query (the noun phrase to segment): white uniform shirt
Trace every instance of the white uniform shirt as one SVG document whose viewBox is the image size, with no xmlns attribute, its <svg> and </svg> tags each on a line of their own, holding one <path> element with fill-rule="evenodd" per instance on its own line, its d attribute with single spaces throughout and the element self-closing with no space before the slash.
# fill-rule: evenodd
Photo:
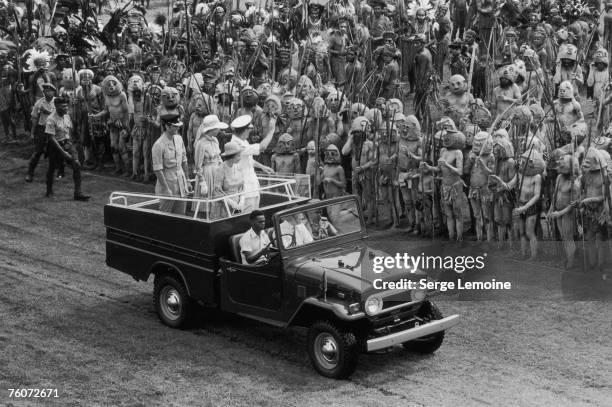
<svg viewBox="0 0 612 407">
<path fill-rule="evenodd" d="M 247 141 L 233 135 L 231 141 L 238 143 L 243 149 L 241 153 L 241 159 L 238 165 L 239 165 L 244 177 L 244 191 L 247 193 L 243 196 L 247 198 L 259 195 L 259 191 L 260 185 L 255 172 L 254 165 L 254 160 L 253 156 L 260 154 L 260 144 L 251 144 Z"/>
</svg>

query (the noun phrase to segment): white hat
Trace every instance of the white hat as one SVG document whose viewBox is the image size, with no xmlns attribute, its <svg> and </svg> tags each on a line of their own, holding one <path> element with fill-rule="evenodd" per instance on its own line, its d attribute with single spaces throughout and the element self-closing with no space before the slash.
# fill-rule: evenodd
<svg viewBox="0 0 612 407">
<path fill-rule="evenodd" d="M 223 157 L 228 157 L 233 156 L 243 151 L 243 147 L 236 142 L 234 141 L 230 141 L 224 145 L 224 152 L 220 155 Z"/>
<path fill-rule="evenodd" d="M 238 117 L 232 121 L 231 126 L 235 130 L 244 128 L 250 125 L 253 118 L 249 115 L 243 115 Z"/>
<path fill-rule="evenodd" d="M 198 130 L 199 134 L 203 134 L 211 130 L 218 129 L 222 130 L 228 128 L 228 125 L 225 123 L 220 121 L 217 115 L 208 115 L 204 117 L 204 118 Z"/>
</svg>

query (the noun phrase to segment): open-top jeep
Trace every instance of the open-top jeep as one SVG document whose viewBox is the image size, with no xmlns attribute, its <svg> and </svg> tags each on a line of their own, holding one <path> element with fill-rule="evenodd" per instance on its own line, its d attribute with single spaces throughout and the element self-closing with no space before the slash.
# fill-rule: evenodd
<svg viewBox="0 0 612 407">
<path fill-rule="evenodd" d="M 361 209 L 355 196 L 348 196 L 322 201 L 309 199 L 309 188 L 301 188 L 309 179 L 261 176 L 260 207 L 266 218 L 267 231 L 275 248 L 274 254 L 263 264 L 242 264 L 238 239 L 250 228 L 249 213 L 235 213 L 216 219 L 210 217 L 212 205 L 224 205 L 227 197 L 212 199 L 188 199 L 188 211 L 184 216 L 158 211 L 159 196 L 118 192 L 113 193 L 103 212 L 107 234 L 107 265 L 129 274 L 138 280 L 146 280 L 154 274 L 154 305 L 163 324 L 177 328 L 184 327 L 192 315 L 194 302 L 251 318 L 273 326 L 286 328 L 295 326 L 308 327 L 308 352 L 314 368 L 323 376 L 346 379 L 355 370 L 359 353 L 381 350 L 400 344 L 419 352 L 430 353 L 441 347 L 445 330 L 458 323 L 458 315 L 443 318 L 437 307 L 428 299 L 426 290 L 380 290 L 375 288 L 374 280 L 389 282 L 407 278 L 414 280 L 426 277 L 403 270 L 385 270 L 381 273 L 373 273 L 374 258 L 387 254 L 369 247 Z M 308 235 L 312 239 L 296 239 L 297 232 Z"/>
</svg>

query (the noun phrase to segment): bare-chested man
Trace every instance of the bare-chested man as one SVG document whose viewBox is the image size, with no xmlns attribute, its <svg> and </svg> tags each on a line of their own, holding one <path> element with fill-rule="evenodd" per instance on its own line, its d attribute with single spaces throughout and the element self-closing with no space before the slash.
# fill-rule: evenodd
<svg viewBox="0 0 612 407">
<path fill-rule="evenodd" d="M 344 170 L 341 165 L 341 159 L 340 152 L 334 144 L 330 144 L 325 151 L 324 165 L 322 169 L 322 180 L 325 199 L 341 196 L 345 194 L 346 186 L 346 179 Z"/>
<path fill-rule="evenodd" d="M 545 162 L 540 153 L 532 149 L 523 153 L 520 159 L 520 166 L 519 171 L 511 181 L 506 185 L 510 189 L 516 188 L 519 196 L 518 202 L 513 212 L 514 218 L 514 223 L 513 228 L 518 234 L 521 244 L 521 252 L 523 256 L 527 257 L 527 243 L 529 240 L 530 254 L 530 259 L 536 259 L 538 244 L 535 230 L 537 218 L 540 212 L 539 205 L 542 182 L 542 174 L 545 169 Z"/>
<path fill-rule="evenodd" d="M 275 152 L 271 158 L 271 167 L 276 173 L 283 174 L 296 174 L 301 172 L 300 158 L 295 148 L 293 137 L 288 133 L 284 133 L 279 138 L 275 147 Z"/>
<path fill-rule="evenodd" d="M 449 85 L 450 91 L 442 100 L 445 107 L 445 114 L 451 118 L 455 123 L 459 123 L 461 119 L 467 116 L 470 112 L 470 106 L 475 101 L 471 93 L 467 92 L 467 84 L 465 78 L 461 75 L 452 75 L 449 80 Z"/>
<path fill-rule="evenodd" d="M 569 154 L 565 154 L 558 159 L 555 166 L 558 174 L 552 199 L 552 203 L 548 214 L 549 218 L 556 220 L 556 223 L 562 239 L 566 258 L 565 269 L 570 269 L 574 267 L 574 258 L 576 247 L 574 240 L 575 228 L 575 209 L 571 203 L 579 198 L 580 190 L 579 165 L 577 158 Z"/>
<path fill-rule="evenodd" d="M 507 183 L 513 179 L 516 173 L 514 157 L 514 150 L 509 140 L 503 137 L 497 137 L 494 142 L 493 153 L 495 157 L 495 171 L 494 175 L 490 175 L 490 187 L 493 193 L 494 210 L 494 219 L 497 227 L 498 247 L 502 248 L 503 242 L 507 239 L 512 246 L 512 212 L 514 203 L 511 196 L 510 191 L 507 187 Z"/>
<path fill-rule="evenodd" d="M 521 92 L 519 87 L 514 82 L 514 74 L 509 65 L 501 69 L 499 80 L 499 86 L 495 87 L 493 92 L 494 98 L 493 107 L 496 112 L 496 117 L 502 116 L 503 120 L 510 112 L 510 107 L 520 103 L 521 99 Z"/>
<path fill-rule="evenodd" d="M 468 196 L 476 222 L 476 232 L 478 241 L 483 241 L 483 226 L 486 231 L 487 241 L 491 242 L 493 238 L 494 227 L 493 222 L 493 198 L 489 188 L 488 177 L 495 173 L 495 158 L 493 154 L 493 139 L 489 133 L 482 131 L 476 134 L 473 140 L 473 145 L 472 150 L 465 161 L 464 168 L 464 174 L 470 176 L 470 187 Z"/>
<path fill-rule="evenodd" d="M 602 267 L 605 259 L 605 251 L 603 242 L 604 232 L 610 216 L 609 211 L 606 207 L 604 176 L 607 170 L 606 166 L 610 160 L 610 156 L 605 150 L 598 150 L 592 147 L 587 152 L 582 164 L 582 168 L 583 174 L 581 178 L 580 189 L 581 194 L 577 201 L 572 202 L 573 206 L 581 210 L 584 224 L 584 236 L 588 243 L 587 253 L 588 267 Z"/>
<path fill-rule="evenodd" d="M 102 81 L 102 89 L 105 98 L 104 109 L 99 113 L 92 116 L 93 119 L 106 115 L 108 116 L 108 123 L 110 134 L 110 141 L 113 158 L 115 165 L 115 173 L 120 174 L 129 169 L 129 160 L 126 143 L 128 135 L 129 109 L 126 95 L 123 91 L 123 87 L 120 81 L 116 77 L 109 75 Z"/>
<path fill-rule="evenodd" d="M 375 205 L 373 193 L 373 176 L 372 169 L 375 164 L 374 146 L 372 141 L 367 139 L 367 134 L 371 129 L 369 120 L 363 116 L 359 116 L 353 120 L 347 140 L 342 149 L 342 155 L 351 155 L 352 177 L 351 181 L 352 187 L 352 193 L 360 196 L 369 225 L 374 222 L 374 213 Z"/>
<path fill-rule="evenodd" d="M 556 113 L 556 117 L 559 123 L 560 129 L 562 133 L 566 132 L 570 125 L 578 121 L 584 120 L 584 116 L 580 105 L 574 97 L 574 90 L 572 84 L 568 81 L 564 81 L 559 86 L 558 95 L 558 99 L 554 101 L 554 108 Z M 549 115 L 549 121 L 554 121 L 554 117 Z"/>
<path fill-rule="evenodd" d="M 396 205 L 398 198 L 396 195 L 397 173 L 397 149 L 398 137 L 396 128 L 394 125 L 380 132 L 380 137 L 377 142 L 378 156 L 378 180 L 377 178 L 379 195 L 384 208 L 387 208 L 389 212 L 387 218 L 390 219 L 387 226 L 399 227 L 399 222 L 398 209 Z"/>
<path fill-rule="evenodd" d="M 421 135 L 421 129 L 420 124 L 414 115 L 410 115 L 403 120 L 399 120 L 397 124 L 400 134 L 398 154 L 398 180 L 399 186 L 404 202 L 409 224 L 408 231 L 413 229 L 418 232 L 419 227 L 421 223 L 416 215 L 415 206 L 417 199 L 417 180 L 419 164 L 422 158 Z"/>
<path fill-rule="evenodd" d="M 435 173 L 441 173 L 442 177 L 442 194 L 441 198 L 443 205 L 449 237 L 452 240 L 463 241 L 463 216 L 464 210 L 468 203 L 463 189 L 465 185 L 461 177 L 463 173 L 463 154 L 462 150 L 465 144 L 465 135 L 455 130 L 446 130 L 442 136 L 442 143 L 443 147 L 440 151 L 440 156 L 436 167 L 430 165 L 424 162 L 421 163 L 421 167 Z"/>
</svg>

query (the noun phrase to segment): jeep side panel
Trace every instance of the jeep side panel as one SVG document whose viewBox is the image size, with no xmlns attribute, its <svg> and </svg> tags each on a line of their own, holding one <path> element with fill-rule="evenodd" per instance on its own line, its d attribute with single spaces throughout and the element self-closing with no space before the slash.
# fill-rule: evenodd
<svg viewBox="0 0 612 407">
<path fill-rule="evenodd" d="M 210 224 L 152 211 L 135 210 L 128 207 L 106 205 L 104 211 L 106 231 L 106 262 L 108 266 L 131 275 L 137 280 L 148 280 L 150 273 L 157 273 L 169 268 L 179 273 L 191 297 L 209 303 L 216 303 L 216 297 L 214 287 L 218 262 L 214 254 L 214 241 L 207 238 Z"/>
<path fill-rule="evenodd" d="M 157 267 L 163 268 L 170 266 L 180 273 L 191 298 L 209 303 L 219 303 L 218 293 L 215 287 L 220 257 L 233 258 L 230 242 L 230 236 L 247 231 L 250 227 L 249 214 L 210 222 L 161 212 L 156 210 L 109 204 L 104 207 L 104 219 L 106 230 L 106 262 L 108 266 L 129 274 L 137 280 L 147 280 L 150 274 L 160 271 Z M 279 208 L 263 208 L 266 218 L 270 221 L 273 213 Z"/>
</svg>

